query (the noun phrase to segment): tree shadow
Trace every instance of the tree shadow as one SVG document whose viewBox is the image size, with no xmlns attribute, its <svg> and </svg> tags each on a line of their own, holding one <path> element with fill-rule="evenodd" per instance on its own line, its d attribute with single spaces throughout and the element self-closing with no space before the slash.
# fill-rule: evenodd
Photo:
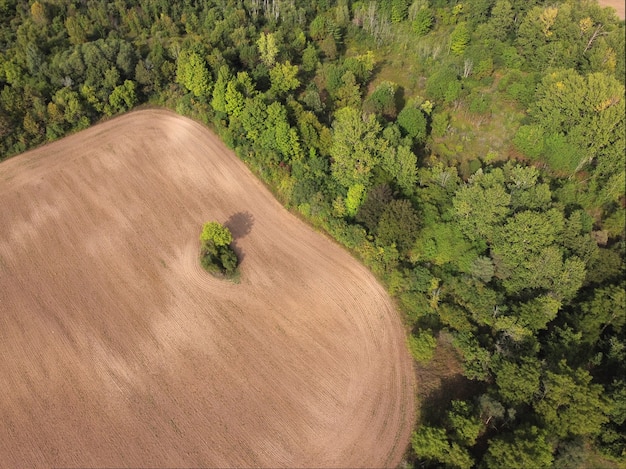
<svg viewBox="0 0 626 469">
<path fill-rule="evenodd" d="M 224 224 L 230 231 L 233 237 L 233 242 L 230 244 L 237 255 L 240 263 L 244 258 L 244 252 L 238 244 L 238 241 L 246 236 L 251 232 L 254 222 L 254 218 L 252 214 L 246 211 L 235 213 L 229 217 L 227 221 Z"/>
<path fill-rule="evenodd" d="M 429 390 L 422 399 L 421 408 L 421 415 L 425 422 L 441 422 L 449 409 L 452 400 L 463 400 L 470 399 L 479 393 L 481 386 L 462 375 L 458 374 L 441 378 L 437 386 Z"/>
</svg>

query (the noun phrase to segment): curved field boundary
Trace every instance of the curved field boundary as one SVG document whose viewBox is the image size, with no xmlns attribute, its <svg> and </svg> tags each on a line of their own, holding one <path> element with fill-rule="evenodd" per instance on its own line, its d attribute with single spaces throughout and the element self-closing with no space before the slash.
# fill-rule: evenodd
<svg viewBox="0 0 626 469">
<path fill-rule="evenodd" d="M 598 0 L 599 4 L 604 7 L 611 7 L 615 9 L 618 17 L 624 21 L 626 14 L 626 5 L 624 0 Z"/>
<path fill-rule="evenodd" d="M 128 114 L 0 164 L 0 373 L 3 391 L 0 395 L 0 459 L 5 467 L 78 466 L 152 466 L 377 467 L 398 465 L 407 446 L 414 418 L 414 375 L 401 323 L 386 293 L 369 272 L 345 251 L 287 212 L 219 139 L 198 123 L 163 110 L 147 110 Z M 242 282 L 237 285 L 217 280 L 200 269 L 197 259 L 201 223 L 214 219 L 227 224 L 235 235 L 236 248 L 242 257 Z"/>
</svg>

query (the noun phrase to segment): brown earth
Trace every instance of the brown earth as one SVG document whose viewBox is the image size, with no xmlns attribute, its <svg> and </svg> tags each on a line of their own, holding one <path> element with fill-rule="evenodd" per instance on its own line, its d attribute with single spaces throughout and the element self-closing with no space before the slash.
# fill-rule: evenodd
<svg viewBox="0 0 626 469">
<path fill-rule="evenodd" d="M 401 322 L 386 293 L 369 272 L 342 249 L 286 211 L 221 141 L 200 124 L 165 111 L 151 110 L 131 113 L 0 164 L 0 380 L 0 459 L 2 467 L 81 466 L 237 466 L 378 467 L 399 465 L 407 446 L 414 417 L 414 377 Z M 242 257 L 240 285 L 217 280 L 198 267 L 198 238 L 203 222 L 214 219 L 228 224 L 235 237 L 236 249 Z"/>
<path fill-rule="evenodd" d="M 626 4 L 625 0 L 598 0 L 598 2 L 601 6 L 610 7 L 614 8 L 616 10 L 617 14 L 620 19 L 624 20 L 626 16 Z"/>
</svg>

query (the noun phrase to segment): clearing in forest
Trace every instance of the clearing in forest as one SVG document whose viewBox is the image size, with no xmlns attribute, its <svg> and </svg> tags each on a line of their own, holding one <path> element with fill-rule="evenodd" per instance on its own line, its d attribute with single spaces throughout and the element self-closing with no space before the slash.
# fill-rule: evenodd
<svg viewBox="0 0 626 469">
<path fill-rule="evenodd" d="M 0 163 L 0 374 L 3 389 L 0 398 L 0 459 L 5 467 L 75 466 L 238 466 L 377 467 L 398 465 L 406 449 L 414 418 L 414 376 L 401 322 L 386 293 L 369 272 L 342 249 L 287 212 L 221 141 L 202 125 L 164 110 L 141 110 Z M 241 263 L 239 285 L 217 279 L 203 270 L 198 261 L 199 235 L 205 220 L 218 220 L 230 228 Z"/>
</svg>

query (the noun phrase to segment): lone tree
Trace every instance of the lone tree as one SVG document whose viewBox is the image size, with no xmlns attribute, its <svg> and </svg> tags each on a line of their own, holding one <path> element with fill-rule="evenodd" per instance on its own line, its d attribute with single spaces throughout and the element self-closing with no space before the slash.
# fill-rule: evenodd
<svg viewBox="0 0 626 469">
<path fill-rule="evenodd" d="M 201 243 L 200 258 L 201 265 L 209 272 L 213 274 L 230 278 L 234 278 L 237 272 L 238 259 L 236 254 L 230 245 L 233 240 L 230 230 L 226 227 L 217 222 L 208 222 L 204 224 L 200 238 Z"/>
</svg>

